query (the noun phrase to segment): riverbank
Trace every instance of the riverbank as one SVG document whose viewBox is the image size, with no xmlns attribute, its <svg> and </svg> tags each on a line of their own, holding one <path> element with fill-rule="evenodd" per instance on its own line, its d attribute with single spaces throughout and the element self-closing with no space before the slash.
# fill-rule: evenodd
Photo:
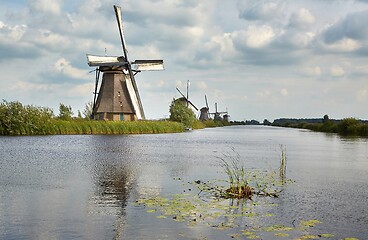
<svg viewBox="0 0 368 240">
<path fill-rule="evenodd" d="M 59 116 L 55 116 L 52 110 L 46 107 L 40 107 L 29 105 L 24 105 L 19 102 L 8 102 L 4 100 L 0 104 L 0 135 L 10 136 L 25 135 L 40 135 L 95 134 L 147 134 L 170 133 L 176 133 L 183 132 L 187 129 L 200 129 L 214 127 L 218 127 L 230 125 L 227 121 L 219 121 L 209 120 L 202 122 L 198 120 L 194 119 L 189 127 L 182 122 L 171 121 L 167 119 L 161 120 L 156 120 L 134 121 L 130 122 L 124 121 L 98 121 L 80 117 L 74 118 L 71 117 L 71 109 L 66 113 L 60 113 Z"/>
<path fill-rule="evenodd" d="M 362 121 L 354 118 L 347 118 L 340 120 L 323 120 L 322 118 L 320 122 L 311 123 L 303 122 L 285 122 L 282 124 L 273 123 L 272 126 L 287 127 L 304 129 L 308 129 L 313 131 L 329 133 L 336 133 L 343 136 L 351 136 L 368 137 L 368 123 Z"/>
<path fill-rule="evenodd" d="M 144 121 L 124 122 L 102 121 L 82 120 L 84 119 L 68 120 L 51 119 L 46 122 L 38 126 L 26 123 L 13 124 L 7 128 L 0 129 L 0 135 L 49 135 L 96 134 L 147 134 L 170 133 L 176 133 L 185 131 L 183 124 L 175 122 L 165 121 Z"/>
</svg>

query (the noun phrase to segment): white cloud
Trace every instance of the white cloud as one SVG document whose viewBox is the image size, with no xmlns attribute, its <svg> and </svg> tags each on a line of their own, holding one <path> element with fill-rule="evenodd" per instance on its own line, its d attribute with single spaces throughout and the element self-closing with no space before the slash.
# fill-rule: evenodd
<svg viewBox="0 0 368 240">
<path fill-rule="evenodd" d="M 266 46 L 273 40 L 275 36 L 275 32 L 273 31 L 272 27 L 264 25 L 259 27 L 253 25 L 248 27 L 249 28 L 245 31 L 240 31 L 233 33 L 232 38 L 233 36 L 234 42 L 236 42 L 240 45 L 244 45 L 250 48 L 261 48 Z"/>
<path fill-rule="evenodd" d="M 343 39 L 337 41 L 330 44 L 327 44 L 324 46 L 326 50 L 334 52 L 352 52 L 358 50 L 361 46 L 361 44 L 356 40 L 347 38 L 343 38 Z"/>
<path fill-rule="evenodd" d="M 345 75 L 345 71 L 341 66 L 335 65 L 336 66 L 332 66 L 330 69 L 330 72 L 331 76 L 336 77 L 341 77 Z"/>
<path fill-rule="evenodd" d="M 257 96 L 261 98 L 268 98 L 271 94 L 272 93 L 268 90 L 262 90 L 264 91 L 260 91 L 256 93 Z"/>
<path fill-rule="evenodd" d="M 39 12 L 53 14 L 57 15 L 60 14 L 61 10 L 61 2 L 58 0 L 33 0 L 29 2 L 30 6 L 30 9 L 34 12 Z"/>
<path fill-rule="evenodd" d="M 66 92 L 65 90 L 65 95 L 72 98 L 77 96 L 82 97 L 80 96 L 88 97 L 92 96 L 93 90 L 93 84 L 91 83 L 84 83 L 86 84 L 81 84 L 72 86 L 71 88 L 67 88 Z"/>
<path fill-rule="evenodd" d="M 311 67 L 303 67 L 296 71 L 299 74 L 303 76 L 310 77 L 317 77 L 321 75 L 322 73 L 322 68 L 319 66 L 313 66 Z"/>
<path fill-rule="evenodd" d="M 205 83 L 207 82 L 201 81 L 197 82 L 195 82 L 196 88 L 200 89 L 201 90 L 206 90 L 208 87 L 209 86 Z"/>
<path fill-rule="evenodd" d="M 368 89 L 363 89 L 359 90 L 356 94 L 356 98 L 358 102 L 367 102 L 368 100 Z"/>
<path fill-rule="evenodd" d="M 280 94 L 283 96 L 288 96 L 288 94 L 289 94 L 287 89 L 285 88 L 284 88 L 280 90 Z"/>
<path fill-rule="evenodd" d="M 292 14 L 291 18 L 290 19 L 290 26 L 298 28 L 302 28 L 307 27 L 315 23 L 315 18 L 309 10 L 305 8 L 301 8 L 297 13 Z"/>
<path fill-rule="evenodd" d="M 60 58 L 60 59 L 56 61 L 54 65 L 54 69 L 58 72 L 68 77 L 70 77 L 76 79 L 90 79 L 91 77 L 86 70 L 76 68 L 72 66 L 71 65 L 66 59 L 62 58 Z"/>
<path fill-rule="evenodd" d="M 242 1 L 238 1 L 238 7 L 240 8 L 240 12 L 239 17 L 248 20 L 276 20 L 283 17 L 284 16 L 285 4 L 281 1 L 248 1 L 240 0 Z"/>
<path fill-rule="evenodd" d="M 27 25 L 24 24 L 20 25 L 10 26 L 0 21 L 0 42 L 14 42 L 18 41 L 22 38 L 24 34 L 27 30 Z"/>
</svg>

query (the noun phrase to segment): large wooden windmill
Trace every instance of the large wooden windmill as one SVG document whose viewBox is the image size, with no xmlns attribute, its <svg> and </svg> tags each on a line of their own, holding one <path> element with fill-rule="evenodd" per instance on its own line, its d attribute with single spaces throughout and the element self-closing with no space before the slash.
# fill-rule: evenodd
<svg viewBox="0 0 368 240">
<path fill-rule="evenodd" d="M 92 67 L 96 67 L 96 79 L 93 105 L 92 118 L 99 120 L 113 120 L 117 121 L 121 120 L 130 121 L 146 119 L 135 79 L 135 76 L 138 72 L 150 70 L 164 70 L 163 60 L 136 60 L 132 62 L 129 61 L 127 51 L 123 29 L 121 9 L 119 6 L 114 6 L 123 52 L 123 56 L 99 56 L 87 54 L 88 65 Z M 99 81 L 101 71 L 103 74 L 102 81 L 99 88 Z"/>
</svg>

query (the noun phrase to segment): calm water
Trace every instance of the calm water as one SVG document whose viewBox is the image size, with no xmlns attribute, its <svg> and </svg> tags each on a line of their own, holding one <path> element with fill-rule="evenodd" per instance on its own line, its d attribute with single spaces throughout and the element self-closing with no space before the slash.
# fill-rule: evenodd
<svg viewBox="0 0 368 240">
<path fill-rule="evenodd" d="M 287 153 L 287 176 L 296 182 L 287 186 L 279 198 L 271 200 L 278 205 L 269 210 L 278 217 L 270 218 L 269 222 L 287 225 L 306 219 L 318 219 L 323 223 L 314 228 L 315 232 L 335 234 L 334 240 L 350 237 L 368 240 L 368 139 L 348 139 L 333 135 L 329 135 L 301 130 L 266 127 L 233 126 L 223 128 L 207 129 L 177 134 L 114 136 L 48 136 L 26 137 L 0 137 L 0 239 L 202 239 L 230 239 L 229 234 L 239 232 L 241 227 L 247 226 L 255 222 L 245 223 L 237 229 L 223 231 L 199 224 L 192 226 L 167 219 L 159 219 L 153 214 L 147 213 L 145 208 L 135 203 L 137 199 L 148 194 L 166 196 L 184 191 L 183 182 L 198 180 L 226 179 L 219 164 L 218 158 L 234 151 L 241 156 L 241 160 L 246 166 L 259 169 L 277 169 L 279 162 L 281 145 L 285 146 Z M 262 239 L 274 239 L 265 234 Z"/>
</svg>

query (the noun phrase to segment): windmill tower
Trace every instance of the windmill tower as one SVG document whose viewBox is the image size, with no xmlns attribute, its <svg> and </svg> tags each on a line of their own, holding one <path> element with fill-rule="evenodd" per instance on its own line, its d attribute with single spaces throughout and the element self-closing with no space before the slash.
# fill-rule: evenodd
<svg viewBox="0 0 368 240">
<path fill-rule="evenodd" d="M 122 46 L 123 56 L 99 56 L 87 54 L 88 65 L 92 67 L 96 67 L 96 79 L 93 106 L 92 118 L 98 120 L 130 121 L 139 120 L 145 120 L 145 115 L 135 79 L 135 75 L 141 71 L 158 70 L 164 70 L 163 60 L 136 60 L 132 62 L 129 62 L 122 23 L 121 7 L 114 5 L 114 8 Z M 103 74 L 102 81 L 98 92 L 99 81 L 101 71 Z"/>
<path fill-rule="evenodd" d="M 200 110 L 200 115 L 199 120 L 204 121 L 208 120 L 209 118 L 209 108 L 207 98 L 205 94 L 205 99 L 206 107 L 202 107 Z"/>
</svg>

